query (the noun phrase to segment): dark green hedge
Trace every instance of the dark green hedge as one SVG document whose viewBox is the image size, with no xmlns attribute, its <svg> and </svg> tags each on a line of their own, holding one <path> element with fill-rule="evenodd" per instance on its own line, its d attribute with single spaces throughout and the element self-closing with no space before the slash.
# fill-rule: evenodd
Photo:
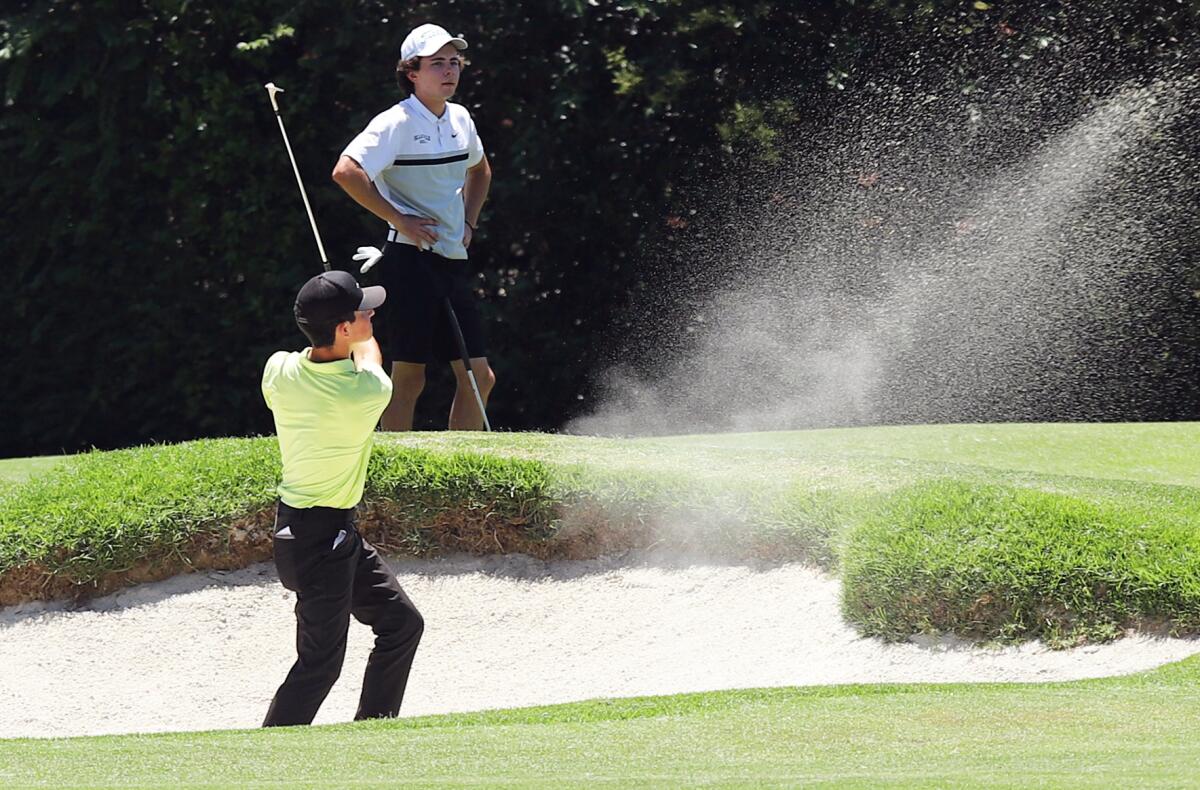
<svg viewBox="0 0 1200 790">
<path fill-rule="evenodd" d="M 459 99 L 473 108 L 496 175 L 474 258 L 500 382 L 492 404 L 493 422 L 503 427 L 553 429 L 590 404 L 601 351 L 632 332 L 622 311 L 646 289 L 671 278 L 654 267 L 681 265 L 661 254 L 685 228 L 686 209 L 703 205 L 722 175 L 777 158 L 780 130 L 797 139 L 824 119 L 817 109 L 844 91 L 866 90 L 894 41 L 922 51 L 954 81 L 975 78 L 958 54 L 972 47 L 1012 65 L 1011 80 L 1038 66 L 1038 35 L 1068 23 L 1119 44 L 1128 70 L 1190 44 L 1195 4 L 1089 4 L 1093 17 L 1079 23 L 1077 5 L 843 0 L 797 3 L 612 0 L 482 0 L 403 4 L 355 0 L 254 0 L 225 4 L 164 0 L 8 2 L 0 16 L 0 185 L 5 354 L 0 456 L 268 431 L 271 425 L 256 386 L 262 361 L 274 349 L 302 344 L 289 316 L 293 293 L 320 265 L 262 84 L 279 83 L 288 131 L 331 257 L 345 268 L 356 245 L 381 239 L 380 224 L 342 195 L 327 177 L 340 149 L 370 117 L 396 99 L 393 71 L 397 45 L 411 25 L 433 18 L 470 38 L 472 60 Z M 443 423 L 445 378 L 422 404 L 418 425 Z"/>
</svg>

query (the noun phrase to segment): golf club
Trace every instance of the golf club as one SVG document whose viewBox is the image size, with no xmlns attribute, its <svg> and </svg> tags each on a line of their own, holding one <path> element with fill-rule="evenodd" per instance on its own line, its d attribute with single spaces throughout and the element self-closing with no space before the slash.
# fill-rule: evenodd
<svg viewBox="0 0 1200 790">
<path fill-rule="evenodd" d="M 268 93 L 290 160 L 325 270 L 331 270 L 323 245 L 285 129 L 275 95 L 284 91 L 271 81 L 264 86 Z M 449 297 L 445 297 L 444 304 L 451 326 L 476 402 L 481 414 L 486 432 L 491 432 L 490 424 L 470 361 L 469 355 L 461 329 Z M 355 260 L 367 259 L 362 269 L 364 273 L 382 257 L 382 253 L 376 249 L 359 247 Z"/>
<path fill-rule="evenodd" d="M 444 304 L 466 373 L 483 420 L 485 430 L 491 432 L 490 422 L 488 418 L 471 364 L 469 355 L 463 334 L 449 296 L 444 298 Z"/>
<path fill-rule="evenodd" d="M 265 86 L 282 134 L 290 161 L 298 184 L 305 208 L 318 248 L 323 266 L 327 272 L 331 269 L 304 187 L 281 116 L 275 94 L 284 92 L 282 88 L 277 87 L 273 82 L 268 82 Z"/>
</svg>

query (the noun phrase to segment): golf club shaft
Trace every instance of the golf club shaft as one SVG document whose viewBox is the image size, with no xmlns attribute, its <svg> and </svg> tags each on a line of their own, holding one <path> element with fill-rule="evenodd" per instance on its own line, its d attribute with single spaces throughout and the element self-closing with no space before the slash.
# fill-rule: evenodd
<svg viewBox="0 0 1200 790">
<path fill-rule="evenodd" d="M 446 296 L 444 304 L 451 326 L 476 402 L 481 414 L 485 430 L 491 432 L 490 424 L 471 364 L 469 355 L 461 329 L 450 299 Z"/>
<path fill-rule="evenodd" d="M 272 105 L 285 145 L 302 198 L 304 205 L 320 255 L 323 267 L 327 272 L 331 269 L 305 189 L 298 168 L 275 97 L 275 93 L 280 90 L 275 87 L 273 83 L 268 83 L 266 87 L 268 91 Z"/>
</svg>

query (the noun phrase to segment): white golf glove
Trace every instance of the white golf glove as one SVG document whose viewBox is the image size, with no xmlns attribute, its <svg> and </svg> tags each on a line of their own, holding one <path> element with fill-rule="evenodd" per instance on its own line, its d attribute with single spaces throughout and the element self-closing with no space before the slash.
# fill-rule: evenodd
<svg viewBox="0 0 1200 790">
<path fill-rule="evenodd" d="M 381 258 L 383 254 L 381 250 L 373 246 L 360 246 L 352 259 L 356 261 L 363 261 L 360 269 L 360 273 L 366 274 Z"/>
</svg>

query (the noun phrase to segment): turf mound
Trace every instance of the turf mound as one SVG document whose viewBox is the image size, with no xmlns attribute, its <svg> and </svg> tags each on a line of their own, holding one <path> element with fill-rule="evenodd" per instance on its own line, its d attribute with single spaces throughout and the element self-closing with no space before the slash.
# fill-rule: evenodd
<svg viewBox="0 0 1200 790">
<path fill-rule="evenodd" d="M 893 495 L 882 509 L 849 535 L 843 567 L 845 614 L 868 634 L 896 640 L 917 632 L 950 632 L 983 638 L 1040 638 L 1063 645 L 1111 639 L 1130 623 L 1165 626 L 1172 635 L 1195 634 L 1200 623 L 1200 537 L 1195 528 L 1195 514 L 1200 511 L 1200 491 L 1178 487 L 1139 488 L 1128 497 L 1107 498 L 1000 485 L 969 485 L 955 480 L 917 484 Z"/>
<path fill-rule="evenodd" d="M 702 553 L 726 559 L 752 558 L 813 563 L 843 573 L 846 616 L 869 634 L 897 640 L 922 632 L 951 632 L 979 639 L 1045 638 L 1059 645 L 1112 638 L 1131 625 L 1194 634 L 1200 621 L 1200 486 L 1194 447 L 1200 436 L 1199 425 L 942 426 L 619 440 L 536 434 L 381 434 L 372 457 L 360 523 L 367 538 L 393 554 L 429 557 L 452 551 L 477 555 L 521 553 L 540 559 L 588 559 L 633 549 Z M 195 442 L 79 456 L 61 461 L 52 470 L 0 490 L 0 605 L 38 599 L 83 598 L 197 568 L 233 569 L 270 558 L 272 509 L 280 462 L 273 437 Z"/>
<path fill-rule="evenodd" d="M 62 462 L 54 471 L 0 493 L 0 606 L 32 600 L 83 599 L 192 570 L 240 568 L 271 557 L 271 528 L 280 462 L 273 437 L 213 440 L 82 455 Z M 748 528 L 742 502 L 723 502 L 719 489 L 700 490 L 687 476 L 593 469 L 517 455 L 452 447 L 435 449 L 381 440 L 373 452 L 359 524 L 366 537 L 388 553 L 427 557 L 453 551 L 474 554 L 525 554 L 542 559 L 582 559 L 651 546 L 711 549 L 731 556 L 804 555 L 804 546 L 823 547 L 825 542 L 793 533 L 790 540 L 764 515 L 762 531 Z M 721 512 L 721 529 L 678 528 L 711 520 Z"/>
</svg>

